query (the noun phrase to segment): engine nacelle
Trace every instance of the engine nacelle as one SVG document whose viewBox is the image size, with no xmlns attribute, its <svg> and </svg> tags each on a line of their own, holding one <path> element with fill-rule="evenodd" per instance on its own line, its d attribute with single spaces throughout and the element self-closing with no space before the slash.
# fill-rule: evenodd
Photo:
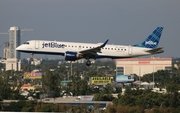
<svg viewBox="0 0 180 113">
<path fill-rule="evenodd" d="M 76 52 L 67 51 L 66 53 L 65 51 L 65 60 L 69 61 L 73 61 L 83 58 L 82 54 L 80 54 Z"/>
</svg>

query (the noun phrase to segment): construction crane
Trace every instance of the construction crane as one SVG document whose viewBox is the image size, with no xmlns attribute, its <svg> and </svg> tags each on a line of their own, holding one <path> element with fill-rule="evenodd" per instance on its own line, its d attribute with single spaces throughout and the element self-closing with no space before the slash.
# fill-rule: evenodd
<svg viewBox="0 0 180 113">
<path fill-rule="evenodd" d="M 33 31 L 35 29 L 29 29 L 23 28 L 25 29 L 21 29 L 19 30 L 24 32 L 25 31 Z M 6 35 L 10 33 L 8 32 L 0 32 L 0 34 L 5 34 Z"/>
<path fill-rule="evenodd" d="M 24 32 L 25 31 L 33 31 L 35 29 L 29 29 L 23 28 L 25 29 L 19 29 Z"/>
<path fill-rule="evenodd" d="M 0 32 L 0 34 L 10 34 L 7 32 Z"/>
</svg>

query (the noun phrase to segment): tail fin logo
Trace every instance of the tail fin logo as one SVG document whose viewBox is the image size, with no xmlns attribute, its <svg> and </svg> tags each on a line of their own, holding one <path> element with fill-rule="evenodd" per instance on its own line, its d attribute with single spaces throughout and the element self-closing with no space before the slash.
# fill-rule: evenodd
<svg viewBox="0 0 180 113">
<path fill-rule="evenodd" d="M 157 42 L 149 41 L 145 41 L 145 45 L 157 45 Z"/>
<path fill-rule="evenodd" d="M 150 34 L 152 35 L 150 35 L 141 43 L 133 45 L 133 46 L 137 47 L 152 48 L 157 48 L 159 43 L 163 28 L 164 27 L 158 27 Z"/>
</svg>

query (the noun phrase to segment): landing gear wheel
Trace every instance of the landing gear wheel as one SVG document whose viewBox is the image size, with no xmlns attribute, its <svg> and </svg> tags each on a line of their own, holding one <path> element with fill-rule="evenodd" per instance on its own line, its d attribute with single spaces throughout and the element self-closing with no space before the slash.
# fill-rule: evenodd
<svg viewBox="0 0 180 113">
<path fill-rule="evenodd" d="M 89 66 L 91 65 L 91 61 L 89 60 L 87 60 L 86 65 Z"/>
</svg>

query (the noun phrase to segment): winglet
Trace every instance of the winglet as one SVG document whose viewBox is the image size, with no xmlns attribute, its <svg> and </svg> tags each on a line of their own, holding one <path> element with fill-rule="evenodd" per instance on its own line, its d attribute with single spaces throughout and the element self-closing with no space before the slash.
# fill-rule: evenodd
<svg viewBox="0 0 180 113">
<path fill-rule="evenodd" d="M 110 39 L 108 39 L 104 42 L 105 43 L 100 46 L 101 48 L 105 46 L 109 40 Z"/>
</svg>

